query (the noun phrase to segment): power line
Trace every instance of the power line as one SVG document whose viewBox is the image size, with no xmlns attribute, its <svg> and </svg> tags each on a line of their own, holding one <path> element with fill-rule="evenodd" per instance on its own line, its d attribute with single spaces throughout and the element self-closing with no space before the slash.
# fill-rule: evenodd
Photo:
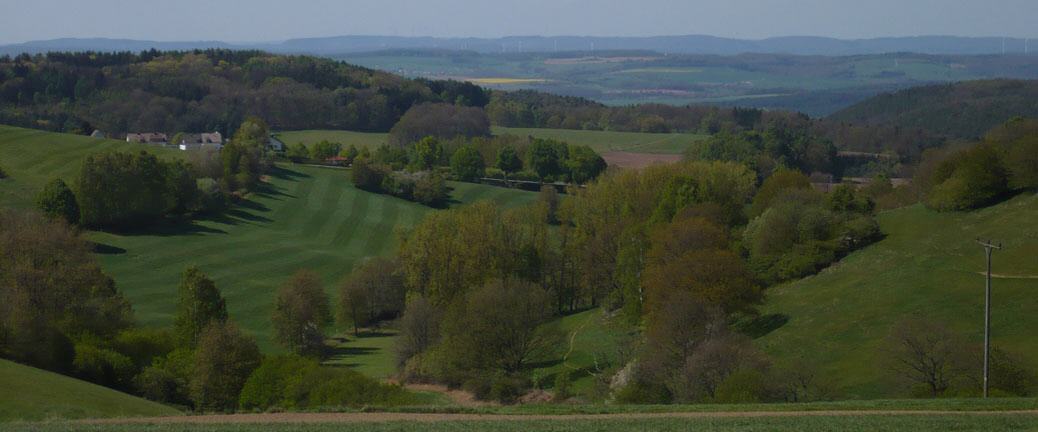
<svg viewBox="0 0 1038 432">
<path fill-rule="evenodd" d="M 989 367 L 990 345 L 990 323 L 991 293 L 992 255 L 993 251 L 1002 249 L 1002 243 L 995 244 L 989 240 L 985 241 L 977 239 L 977 243 L 985 248 L 987 263 L 987 267 L 985 291 L 984 333 L 983 377 L 983 397 L 987 399 L 989 392 Z"/>
</svg>

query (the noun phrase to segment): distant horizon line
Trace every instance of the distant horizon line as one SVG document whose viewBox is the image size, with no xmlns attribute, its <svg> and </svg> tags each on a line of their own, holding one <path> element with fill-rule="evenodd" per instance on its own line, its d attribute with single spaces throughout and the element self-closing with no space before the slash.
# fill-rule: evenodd
<svg viewBox="0 0 1038 432">
<path fill-rule="evenodd" d="M 102 36 L 63 36 L 44 39 L 33 39 L 14 42 L 0 42 L 0 45 L 21 45 L 44 42 L 76 40 L 93 40 L 174 43 L 204 43 L 217 42 L 232 45 L 257 44 L 278 44 L 293 41 L 319 39 L 350 38 L 384 38 L 415 39 L 492 40 L 522 38 L 541 38 L 545 39 L 560 38 L 589 39 L 640 39 L 698 37 L 757 42 L 779 39 L 825 39 L 848 42 L 888 39 L 949 38 L 968 39 L 1005 39 L 1021 40 L 1038 39 L 1037 37 L 994 35 L 982 36 L 969 36 L 949 34 L 930 34 L 864 37 L 843 37 L 801 34 L 795 34 L 757 38 L 724 36 L 701 33 L 689 33 L 685 34 L 637 35 L 582 35 L 576 34 L 542 35 L 533 34 L 523 35 L 519 34 L 502 36 L 446 36 L 416 35 L 410 36 L 387 34 L 343 34 L 319 36 L 301 36 L 271 40 L 242 40 L 207 38 L 199 39 L 162 39 Z"/>
</svg>

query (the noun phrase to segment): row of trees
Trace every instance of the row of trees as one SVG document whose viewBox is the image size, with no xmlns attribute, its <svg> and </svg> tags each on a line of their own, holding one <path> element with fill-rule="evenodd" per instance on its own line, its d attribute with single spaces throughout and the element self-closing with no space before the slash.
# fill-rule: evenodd
<svg viewBox="0 0 1038 432">
<path fill-rule="evenodd" d="M 269 159 L 264 155 L 267 132 L 265 124 L 260 119 L 250 119 L 243 123 L 234 137 L 220 152 L 197 151 L 190 156 L 191 162 L 159 159 L 155 154 L 144 151 L 138 153 L 108 152 L 87 155 L 71 189 L 62 179 L 56 179 L 46 184 L 37 197 L 37 206 L 46 215 L 63 218 L 66 222 L 92 228 L 125 229 L 149 225 L 166 218 L 219 210 L 225 201 L 225 195 L 252 190 L 258 186 L 261 174 L 269 165 Z"/>
<path fill-rule="evenodd" d="M 928 152 L 917 172 L 928 207 L 940 210 L 968 210 L 990 205 L 1016 191 L 1038 189 L 1038 125 L 1038 121 L 1017 118 L 989 132 L 982 142 L 962 148 L 950 148 Z"/>
</svg>

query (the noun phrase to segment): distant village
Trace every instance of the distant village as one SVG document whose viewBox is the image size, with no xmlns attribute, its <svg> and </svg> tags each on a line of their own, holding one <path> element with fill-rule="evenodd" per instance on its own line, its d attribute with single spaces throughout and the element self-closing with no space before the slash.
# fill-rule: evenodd
<svg viewBox="0 0 1038 432">
<path fill-rule="evenodd" d="M 224 138 L 220 132 L 215 131 L 210 133 L 176 133 L 171 139 L 166 133 L 156 132 L 132 132 L 126 134 L 125 141 L 131 143 L 138 143 L 179 149 L 183 151 L 208 149 L 221 150 L 224 144 Z M 284 151 L 284 144 L 271 133 L 267 148 L 274 151 Z M 106 138 L 102 131 L 96 130 L 90 135 L 96 138 Z"/>
</svg>

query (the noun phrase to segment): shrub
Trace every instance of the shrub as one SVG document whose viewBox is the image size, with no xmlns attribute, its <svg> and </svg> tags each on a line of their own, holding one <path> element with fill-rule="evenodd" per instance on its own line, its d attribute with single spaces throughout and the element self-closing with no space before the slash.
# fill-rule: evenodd
<svg viewBox="0 0 1038 432">
<path fill-rule="evenodd" d="M 1003 197 L 1008 191 L 1008 175 L 997 151 L 993 145 L 983 144 L 956 154 L 942 162 L 935 171 L 933 181 L 934 186 L 926 201 L 928 207 L 942 211 L 974 209 L 987 205 Z"/>
<path fill-rule="evenodd" d="M 437 173 L 430 172 L 420 175 L 414 184 L 413 197 L 416 202 L 429 206 L 434 206 L 443 203 L 449 196 L 446 182 L 443 176 Z"/>
<path fill-rule="evenodd" d="M 407 405 L 414 402 L 413 396 L 401 387 L 396 385 L 382 384 L 351 369 L 321 367 L 308 370 L 298 381 L 290 381 L 286 393 L 298 408 L 338 407 L 389 406 Z"/>
<path fill-rule="evenodd" d="M 496 179 L 505 179 L 506 175 L 504 171 L 500 169 L 493 167 L 488 167 L 485 171 L 485 177 Z"/>
<path fill-rule="evenodd" d="M 769 376 L 760 370 L 752 369 L 740 369 L 733 372 L 717 387 L 713 401 L 719 403 L 733 404 L 740 403 L 759 403 L 771 401 L 774 392 L 770 387 Z"/>
<path fill-rule="evenodd" d="M 111 349 L 105 348 L 89 343 L 77 343 L 75 347 L 75 357 L 73 364 L 77 376 L 87 381 L 114 388 L 125 389 L 129 388 L 135 371 L 133 361 L 128 357 Z"/>
<path fill-rule="evenodd" d="M 144 368 L 134 379 L 134 384 L 140 394 L 151 400 L 181 405 L 189 405 L 191 401 L 189 395 L 189 383 L 194 365 L 194 351 L 186 349 L 176 349 L 165 356 L 154 359 L 152 365 Z"/>
<path fill-rule="evenodd" d="M 79 220 L 80 212 L 78 203 L 74 194 L 70 188 L 60 179 L 55 179 L 44 186 L 37 198 L 37 206 L 46 216 L 61 218 L 70 224 L 76 224 Z"/>
<path fill-rule="evenodd" d="M 299 163 L 305 161 L 310 158 L 310 152 L 306 145 L 300 142 L 288 146 L 286 153 L 286 157 L 290 159 L 293 163 Z"/>
<path fill-rule="evenodd" d="M 351 173 L 351 179 L 354 185 L 361 189 L 369 191 L 376 192 L 381 189 L 384 179 L 388 174 L 388 168 L 371 162 L 368 158 L 363 157 L 359 157 L 353 162 Z"/>
<path fill-rule="evenodd" d="M 330 142 L 326 140 L 321 140 L 313 145 L 309 150 L 311 159 L 319 161 L 323 161 L 339 154 L 342 148 L 341 144 Z"/>
<path fill-rule="evenodd" d="M 137 369 L 141 369 L 152 364 L 155 360 L 166 356 L 177 347 L 171 330 L 163 328 L 153 328 L 139 327 L 125 330 L 117 335 L 113 343 L 117 351 L 129 357 L 133 362 Z"/>
<path fill-rule="evenodd" d="M 563 370 L 556 375 L 553 388 L 554 391 L 553 400 L 557 402 L 565 401 L 571 397 L 571 383 L 572 381 L 571 372 L 567 370 Z"/>
<path fill-rule="evenodd" d="M 319 367 L 319 363 L 315 360 L 293 355 L 278 355 L 264 358 L 257 369 L 251 374 L 242 389 L 239 399 L 239 406 L 244 409 L 253 409 L 266 410 L 272 408 L 291 408 L 295 406 L 296 400 L 288 389 L 302 381 L 303 377 Z"/>
<path fill-rule="evenodd" d="M 509 175 L 508 178 L 512 180 L 523 181 L 531 181 L 538 182 L 542 179 L 536 172 L 532 171 L 519 171 Z"/>
<path fill-rule="evenodd" d="M 4 179 L 8 177 L 8 176 L 6 172 L 1 166 L 0 169 L 0 179 Z"/>
</svg>

